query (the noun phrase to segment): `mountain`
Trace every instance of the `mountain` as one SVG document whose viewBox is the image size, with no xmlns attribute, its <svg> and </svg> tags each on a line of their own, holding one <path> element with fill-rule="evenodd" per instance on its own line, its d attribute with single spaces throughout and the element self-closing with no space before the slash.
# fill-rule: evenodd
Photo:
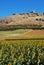
<svg viewBox="0 0 44 65">
<path fill-rule="evenodd" d="M 44 23 L 44 14 L 39 14 L 33 11 L 29 13 L 16 14 L 14 14 L 11 16 L 6 17 L 0 20 L 0 24 L 7 24 L 11 25 L 24 24 L 33 24 L 34 23 L 35 24 Z"/>
<path fill-rule="evenodd" d="M 6 26 L 15 25 L 42 25 L 40 26 L 44 27 L 44 13 L 37 13 L 34 11 L 31 12 L 18 14 L 13 14 L 10 16 L 0 19 L 0 26 L 3 26 L 1 25 L 5 26 L 6 24 Z"/>
</svg>

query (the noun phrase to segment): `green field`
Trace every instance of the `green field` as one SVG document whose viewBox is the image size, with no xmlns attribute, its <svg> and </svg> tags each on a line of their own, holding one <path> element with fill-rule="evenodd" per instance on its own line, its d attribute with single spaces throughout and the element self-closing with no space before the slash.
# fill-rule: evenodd
<svg viewBox="0 0 44 65">
<path fill-rule="evenodd" d="M 18 30 L 8 31 L 0 31 L 0 40 L 5 39 L 32 39 L 30 38 L 34 39 L 32 38 L 36 39 L 39 38 L 40 40 L 40 38 L 44 39 L 44 30 L 38 30 L 26 29 L 16 29 Z"/>
<path fill-rule="evenodd" d="M 15 34 L 21 34 L 26 32 L 30 30 L 28 29 L 17 29 L 19 30 L 7 31 L 0 31 L 0 36 L 3 36 Z"/>
</svg>

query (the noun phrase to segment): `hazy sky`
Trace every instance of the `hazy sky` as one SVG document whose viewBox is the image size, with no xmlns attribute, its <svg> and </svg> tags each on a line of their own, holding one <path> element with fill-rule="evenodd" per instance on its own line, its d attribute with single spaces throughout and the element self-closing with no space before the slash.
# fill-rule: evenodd
<svg viewBox="0 0 44 65">
<path fill-rule="evenodd" d="M 0 18 L 11 15 L 14 13 L 24 13 L 22 12 L 26 13 L 24 12 L 29 12 L 33 10 L 37 11 L 38 12 L 44 12 L 44 0 L 0 0 Z"/>
</svg>

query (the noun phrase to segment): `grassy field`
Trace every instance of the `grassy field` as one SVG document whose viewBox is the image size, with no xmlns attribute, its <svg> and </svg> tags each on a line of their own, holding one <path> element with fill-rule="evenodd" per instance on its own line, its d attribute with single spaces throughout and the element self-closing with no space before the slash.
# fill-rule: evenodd
<svg viewBox="0 0 44 65">
<path fill-rule="evenodd" d="M 8 40 L 2 40 L 4 41 L 0 41 L 0 65 L 44 65 L 44 40 L 12 40 L 6 41 Z"/>
<path fill-rule="evenodd" d="M 0 36 L 3 36 L 15 34 L 21 34 L 26 32 L 30 30 L 28 29 L 19 29 L 19 30 L 7 31 L 0 31 Z"/>
<path fill-rule="evenodd" d="M 0 31 L 0 39 L 7 39 L 5 38 L 10 39 L 24 39 L 37 38 L 44 38 L 44 30 L 38 30 L 26 29 L 17 29 L 19 30 L 9 31 Z"/>
</svg>

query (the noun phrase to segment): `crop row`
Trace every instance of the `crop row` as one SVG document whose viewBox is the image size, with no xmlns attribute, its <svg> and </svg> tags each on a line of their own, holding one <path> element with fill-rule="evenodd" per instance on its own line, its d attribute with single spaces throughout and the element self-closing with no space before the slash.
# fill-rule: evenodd
<svg viewBox="0 0 44 65">
<path fill-rule="evenodd" d="M 44 65 L 44 40 L 11 40 L 9 41 L 0 41 L 0 65 Z"/>
</svg>

